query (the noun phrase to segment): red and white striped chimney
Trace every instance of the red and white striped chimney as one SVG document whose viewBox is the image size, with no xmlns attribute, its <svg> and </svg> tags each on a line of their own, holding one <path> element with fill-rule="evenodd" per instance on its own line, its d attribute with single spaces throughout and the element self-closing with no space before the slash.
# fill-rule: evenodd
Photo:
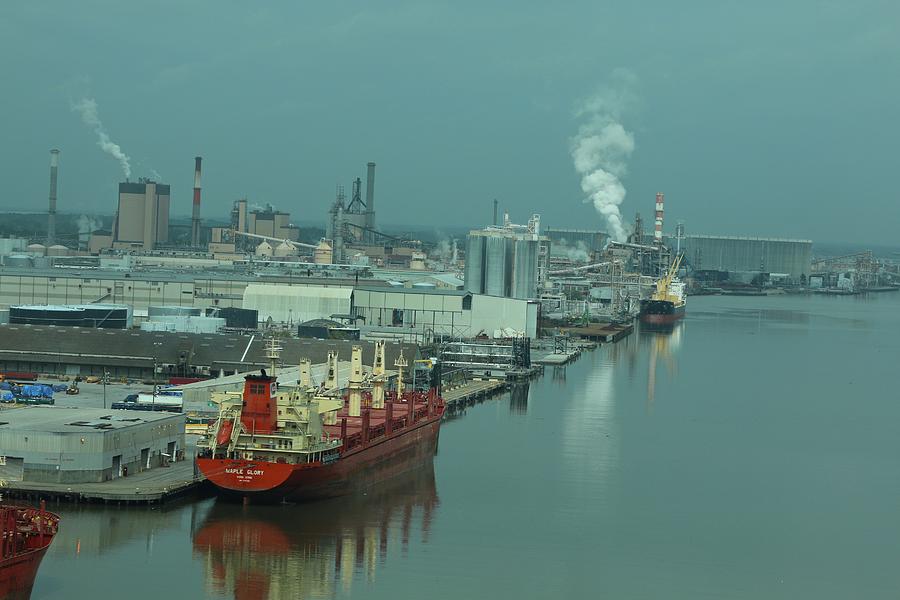
<svg viewBox="0 0 900 600">
<path fill-rule="evenodd" d="M 661 246 L 663 241 L 662 238 L 662 234 L 664 214 L 664 193 L 658 192 L 656 195 L 655 220 L 654 239 L 654 243 L 659 246 Z"/>
<path fill-rule="evenodd" d="M 193 195 L 192 220 L 192 230 L 191 241 L 192 247 L 199 247 L 200 243 L 200 214 L 201 192 L 201 164 L 202 158 L 198 155 L 195 159 L 195 169 Z"/>
</svg>

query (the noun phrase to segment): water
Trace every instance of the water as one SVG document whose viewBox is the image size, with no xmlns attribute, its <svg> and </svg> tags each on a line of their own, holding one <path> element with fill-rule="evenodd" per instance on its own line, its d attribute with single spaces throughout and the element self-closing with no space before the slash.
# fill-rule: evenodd
<svg viewBox="0 0 900 600">
<path fill-rule="evenodd" d="M 550 369 L 527 389 L 491 399 L 444 424 L 434 467 L 361 497 L 292 507 L 243 507 L 206 500 L 160 509 L 60 508 L 64 524 L 39 574 L 33 598 L 104 597 L 125 594 L 130 598 L 503 598 L 605 597 L 614 598 L 895 598 L 900 590 L 900 456 L 898 376 L 900 369 L 900 293 L 862 298 L 693 298 L 685 321 L 669 333 L 644 332 L 586 355 L 564 369 Z"/>
</svg>

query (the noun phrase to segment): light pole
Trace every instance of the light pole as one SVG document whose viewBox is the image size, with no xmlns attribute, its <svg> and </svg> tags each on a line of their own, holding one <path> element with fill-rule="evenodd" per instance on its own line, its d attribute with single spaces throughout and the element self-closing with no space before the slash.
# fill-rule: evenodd
<svg viewBox="0 0 900 600">
<path fill-rule="evenodd" d="M 152 402 L 152 406 L 151 410 L 155 413 L 155 402 L 157 394 L 158 387 L 157 382 L 157 355 L 158 347 L 162 345 L 162 342 L 153 342 L 154 349 L 153 356 L 153 364 L 152 383 L 153 387 Z"/>
<path fill-rule="evenodd" d="M 107 385 L 109 381 L 109 374 L 108 370 L 104 369 L 103 378 L 103 408 L 106 409 L 107 407 Z"/>
</svg>

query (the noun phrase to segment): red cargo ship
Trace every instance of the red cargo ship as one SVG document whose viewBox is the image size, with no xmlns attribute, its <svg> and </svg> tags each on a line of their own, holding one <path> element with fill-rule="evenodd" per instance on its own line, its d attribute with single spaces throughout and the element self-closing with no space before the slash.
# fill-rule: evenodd
<svg viewBox="0 0 900 600">
<path fill-rule="evenodd" d="M 344 495 L 406 472 L 431 460 L 435 454 L 444 405 L 434 384 L 429 392 L 404 392 L 400 382 L 396 391 L 385 392 L 384 345 L 376 342 L 375 363 L 368 381 L 363 373 L 360 348 L 354 346 L 348 394 L 333 396 L 337 389 L 337 355 L 329 354 L 329 380 L 319 389 L 310 384 L 308 362 L 302 365 L 299 386 L 285 390 L 277 388 L 276 377 L 265 374 L 246 376 L 243 393 L 227 393 L 221 399 L 219 416 L 198 445 L 197 466 L 207 479 L 226 494 L 261 501 L 301 501 Z M 397 363 L 402 383 L 402 370 L 407 364 L 401 356 Z M 273 347 L 271 357 L 277 357 L 277 349 Z M 439 380 L 439 374 L 433 373 L 432 381 Z"/>
<path fill-rule="evenodd" d="M 44 555 L 57 532 L 59 517 L 53 513 L 46 511 L 42 501 L 40 509 L 30 507 L 0 504 L 0 598 L 7 600 L 26 600 L 30 598 L 37 571 Z"/>
</svg>

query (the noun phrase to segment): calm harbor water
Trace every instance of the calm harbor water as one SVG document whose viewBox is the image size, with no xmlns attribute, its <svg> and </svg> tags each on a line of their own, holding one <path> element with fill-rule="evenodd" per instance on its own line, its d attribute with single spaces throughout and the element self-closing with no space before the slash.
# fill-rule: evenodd
<svg viewBox="0 0 900 600">
<path fill-rule="evenodd" d="M 671 332 L 640 332 L 615 345 L 602 347 L 564 368 L 550 368 L 527 388 L 491 399 L 444 423 L 435 466 L 358 497 L 298 506 L 242 507 L 209 499 L 150 510 L 60 506 L 63 526 L 40 571 L 32 598 L 128 597 L 132 599 L 187 598 L 554 598 L 895 598 L 900 592 L 900 434 L 900 293 L 859 298 L 779 297 L 760 298 L 692 297 L 687 318 Z"/>
</svg>

